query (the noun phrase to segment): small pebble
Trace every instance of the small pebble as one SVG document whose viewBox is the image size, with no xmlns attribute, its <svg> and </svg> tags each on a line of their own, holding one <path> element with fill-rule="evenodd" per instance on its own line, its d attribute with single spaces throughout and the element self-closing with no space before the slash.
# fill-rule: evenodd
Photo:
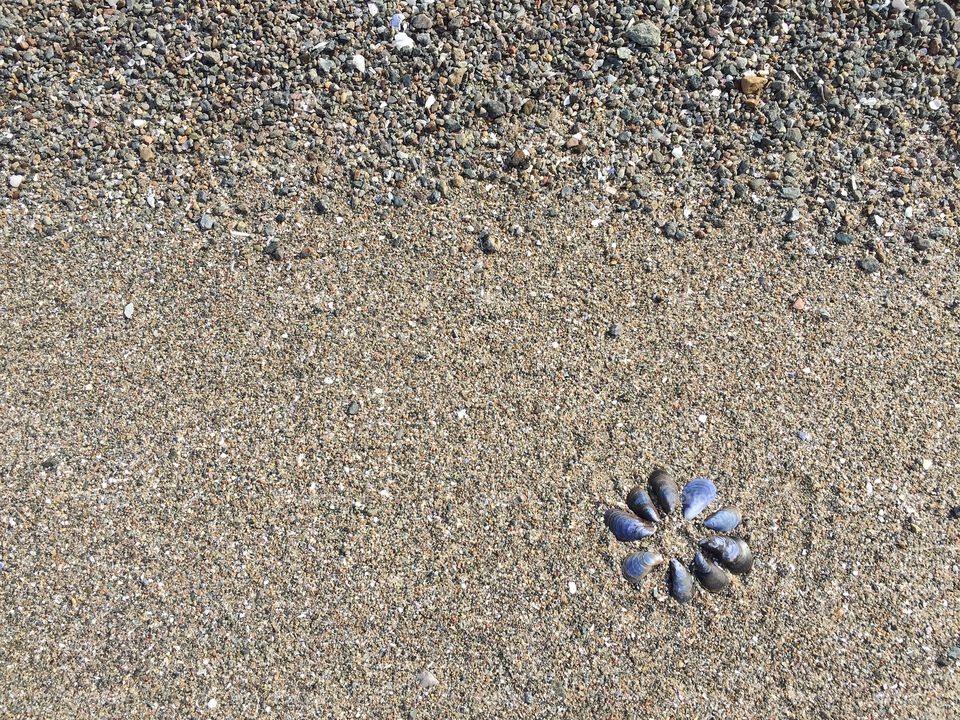
<svg viewBox="0 0 960 720">
<path fill-rule="evenodd" d="M 421 688 L 428 689 L 435 687 L 439 685 L 439 681 L 433 673 L 429 670 L 424 670 L 417 674 L 417 681 Z"/>
<path fill-rule="evenodd" d="M 865 274 L 872 274 L 878 272 L 880 269 L 880 263 L 876 258 L 870 257 L 865 257 L 857 260 L 857 265 Z"/>
<path fill-rule="evenodd" d="M 489 233 L 485 231 L 479 235 L 479 244 L 482 252 L 488 256 L 497 252 L 497 248 Z"/>
<path fill-rule="evenodd" d="M 17 174 L 9 175 L 8 182 L 11 187 L 15 189 L 19 188 L 25 178 L 25 176 Z"/>
<path fill-rule="evenodd" d="M 359 403 L 354 400 L 349 403 L 346 409 L 347 415 L 351 417 L 355 416 L 359 413 L 360 407 Z"/>
<path fill-rule="evenodd" d="M 134 312 L 134 303 L 127 303 L 123 309 L 123 313 L 124 317 L 128 320 L 132 319 Z"/>
<path fill-rule="evenodd" d="M 199 220 L 199 225 L 204 231 L 209 230 L 213 228 L 215 224 L 215 220 L 211 214 L 207 213 L 203 213 Z"/>
</svg>

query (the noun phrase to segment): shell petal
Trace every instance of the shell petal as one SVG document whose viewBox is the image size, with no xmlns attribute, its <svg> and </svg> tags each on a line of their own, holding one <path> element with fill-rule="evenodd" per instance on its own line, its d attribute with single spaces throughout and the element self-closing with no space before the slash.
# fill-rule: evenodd
<svg viewBox="0 0 960 720">
<path fill-rule="evenodd" d="M 736 508 L 729 507 L 718 510 L 705 519 L 703 523 L 705 527 L 716 532 L 730 532 L 739 526 L 742 519 L 741 513 Z"/>
<path fill-rule="evenodd" d="M 701 513 L 716 497 L 717 493 L 716 485 L 707 477 L 700 477 L 688 482 L 683 489 L 682 497 L 683 517 L 687 520 L 691 520 Z"/>
<path fill-rule="evenodd" d="M 731 538 L 720 536 L 711 536 L 700 541 L 701 548 L 721 565 L 733 573 L 739 575 L 748 573 L 752 568 L 754 560 L 753 554 L 747 543 L 739 538 Z"/>
<path fill-rule="evenodd" d="M 731 584 L 731 577 L 723 568 L 709 560 L 700 551 L 694 556 L 693 567 L 693 573 L 701 585 L 708 591 L 712 593 L 720 592 Z"/>
<path fill-rule="evenodd" d="M 658 468 L 649 476 L 648 483 L 650 494 L 665 515 L 671 515 L 679 502 L 679 488 L 671 473 L 664 469 Z"/>
<path fill-rule="evenodd" d="M 632 489 L 627 496 L 626 502 L 628 506 L 635 514 L 641 518 L 651 522 L 659 522 L 660 518 L 647 491 L 643 487 L 637 486 Z"/>
<path fill-rule="evenodd" d="M 663 559 L 662 555 L 656 552 L 645 551 L 643 552 L 633 553 L 625 557 L 622 562 L 621 567 L 623 575 L 631 584 L 636 585 L 653 569 L 662 563 Z"/>
<path fill-rule="evenodd" d="M 611 508 L 606 511 L 604 518 L 606 525 L 618 540 L 625 542 L 636 541 L 653 535 L 656 529 L 655 525 L 636 517 L 632 514 L 622 510 Z"/>
<path fill-rule="evenodd" d="M 676 601 L 683 603 L 689 602 L 692 598 L 693 594 L 693 579 L 688 570 L 676 559 L 671 559 L 669 567 L 670 571 L 669 581 L 670 587 L 670 592 Z"/>
</svg>

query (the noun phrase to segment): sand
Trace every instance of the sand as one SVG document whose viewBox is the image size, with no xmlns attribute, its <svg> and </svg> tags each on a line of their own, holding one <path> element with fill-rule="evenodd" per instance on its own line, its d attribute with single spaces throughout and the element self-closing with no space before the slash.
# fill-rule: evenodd
<svg viewBox="0 0 960 720">
<path fill-rule="evenodd" d="M 858 253 L 806 255 L 782 247 L 783 228 L 754 223 L 745 212 L 706 237 L 676 243 L 657 230 L 666 217 L 596 213 L 584 204 L 528 199 L 470 184 L 444 206 L 349 210 L 335 195 L 332 213 L 291 215 L 279 230 L 285 252 L 279 261 L 262 255 L 263 239 L 231 235 L 223 219 L 208 234 L 174 217 L 148 219 L 148 209 L 101 205 L 66 216 L 68 228 L 45 238 L 16 203 L 4 209 L 7 237 L 0 272 L 0 475 L 0 609 L 0 716 L 14 718 L 228 717 L 473 718 L 552 717 L 645 718 L 948 718 L 960 707 L 959 667 L 944 656 L 960 639 L 957 549 L 960 523 L 948 514 L 960 501 L 959 257 L 951 240 L 919 256 L 901 243 L 875 275 L 856 269 Z M 679 605 L 668 597 L 661 573 L 634 590 L 618 574 L 628 550 L 603 528 L 602 511 L 661 463 L 684 479 L 705 473 L 715 479 L 722 503 L 740 507 L 757 565 L 727 591 Z M 690 554 L 673 528 L 643 545 Z M 476 242 L 480 229 L 490 230 L 498 252 L 485 256 Z M 317 257 L 294 257 L 306 245 Z"/>
</svg>

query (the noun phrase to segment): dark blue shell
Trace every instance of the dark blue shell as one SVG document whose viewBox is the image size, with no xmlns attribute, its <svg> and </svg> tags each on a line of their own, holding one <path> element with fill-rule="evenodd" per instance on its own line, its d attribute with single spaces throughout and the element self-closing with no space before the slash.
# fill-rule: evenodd
<svg viewBox="0 0 960 720">
<path fill-rule="evenodd" d="M 700 541 L 700 545 L 708 554 L 733 573 L 738 575 L 747 573 L 752 569 L 753 561 L 753 554 L 747 543 L 739 538 L 731 538 L 720 536 L 711 536 Z"/>
<path fill-rule="evenodd" d="M 670 574 L 669 578 L 670 592 L 674 599 L 681 603 L 689 602 L 692 598 L 693 594 L 693 578 L 685 567 L 676 559 L 670 560 Z"/>
<path fill-rule="evenodd" d="M 687 520 L 691 520 L 701 513 L 716 497 L 717 493 L 716 485 L 707 477 L 700 477 L 688 482 L 683 489 L 682 499 L 683 509 L 683 517 Z"/>
<path fill-rule="evenodd" d="M 695 556 L 693 562 L 693 573 L 701 585 L 710 592 L 714 593 L 719 592 L 729 586 L 731 579 L 730 575 L 722 568 L 708 559 L 699 551 Z"/>
<path fill-rule="evenodd" d="M 705 527 L 716 532 L 729 532 L 738 527 L 742 519 L 741 514 L 736 508 L 728 507 L 719 510 L 709 516 L 703 523 Z"/>
<path fill-rule="evenodd" d="M 663 562 L 663 556 L 656 552 L 644 551 L 645 552 L 633 553 L 624 558 L 622 562 L 622 571 L 625 578 L 632 584 L 636 584 L 654 568 Z"/>
<path fill-rule="evenodd" d="M 639 540 L 653 535 L 656 529 L 654 525 L 635 516 L 625 511 L 611 508 L 606 511 L 604 518 L 606 525 L 618 540 L 626 542 Z"/>
<path fill-rule="evenodd" d="M 642 487 L 638 486 L 632 489 L 627 496 L 626 502 L 628 506 L 635 514 L 641 518 L 651 522 L 659 522 L 660 519 L 648 493 Z"/>
<path fill-rule="evenodd" d="M 671 474 L 667 471 L 663 469 L 658 469 L 653 472 L 648 480 L 650 494 L 664 514 L 668 515 L 672 514 L 679 501 L 679 490 L 676 482 Z"/>
</svg>

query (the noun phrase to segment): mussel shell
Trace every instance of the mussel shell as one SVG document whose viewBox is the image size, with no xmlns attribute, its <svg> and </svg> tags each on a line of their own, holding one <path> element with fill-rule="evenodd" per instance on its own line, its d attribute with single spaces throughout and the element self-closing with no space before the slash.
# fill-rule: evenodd
<svg viewBox="0 0 960 720">
<path fill-rule="evenodd" d="M 654 525 L 637 517 L 632 514 L 622 510 L 611 508 L 606 511 L 604 518 L 606 525 L 618 540 L 626 542 L 639 540 L 653 535 L 656 529 Z"/>
<path fill-rule="evenodd" d="M 717 493 L 716 485 L 707 477 L 701 477 L 692 480 L 684 486 L 682 495 L 683 517 L 687 520 L 691 520 L 701 513 L 716 497 Z"/>
<path fill-rule="evenodd" d="M 731 582 L 731 577 L 723 568 L 709 560 L 700 551 L 694 556 L 693 565 L 693 573 L 701 585 L 708 591 L 714 593 L 719 592 L 726 588 Z"/>
<path fill-rule="evenodd" d="M 731 538 L 720 536 L 711 536 L 700 541 L 700 547 L 720 564 L 731 572 L 738 575 L 748 573 L 752 568 L 754 558 L 751 550 L 746 542 L 739 538 Z"/>
<path fill-rule="evenodd" d="M 659 467 L 649 476 L 648 483 L 650 494 L 663 513 L 667 515 L 672 514 L 678 503 L 680 497 L 678 485 L 670 472 Z"/>
<path fill-rule="evenodd" d="M 741 513 L 736 508 L 729 507 L 718 510 L 712 514 L 703 521 L 705 527 L 716 532 L 729 532 L 738 527 L 742 519 Z"/>
<path fill-rule="evenodd" d="M 639 486 L 635 486 L 628 494 L 626 500 L 628 507 L 638 516 L 643 519 L 653 522 L 659 522 L 660 518 L 646 490 Z"/>
<path fill-rule="evenodd" d="M 693 594 L 693 579 L 688 570 L 676 559 L 671 559 L 669 566 L 670 570 L 669 575 L 669 585 L 671 594 L 675 600 L 681 603 L 689 602 L 692 598 Z"/>
<path fill-rule="evenodd" d="M 642 551 L 644 552 L 633 553 L 627 556 L 623 559 L 621 567 L 624 577 L 632 584 L 636 585 L 654 568 L 661 564 L 664 559 L 660 553 L 649 551 Z"/>
</svg>

